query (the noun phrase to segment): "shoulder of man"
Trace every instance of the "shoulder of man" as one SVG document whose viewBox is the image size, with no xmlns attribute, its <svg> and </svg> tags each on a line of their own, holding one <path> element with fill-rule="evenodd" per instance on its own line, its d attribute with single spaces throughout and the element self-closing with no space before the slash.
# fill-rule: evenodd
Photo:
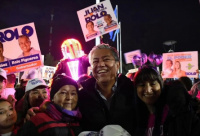
<svg viewBox="0 0 200 136">
<path fill-rule="evenodd" d="M 83 88 L 82 90 L 87 90 L 89 88 L 95 88 L 96 79 L 93 77 L 89 79 L 88 79 L 85 81 L 81 82 L 81 84 Z"/>
</svg>

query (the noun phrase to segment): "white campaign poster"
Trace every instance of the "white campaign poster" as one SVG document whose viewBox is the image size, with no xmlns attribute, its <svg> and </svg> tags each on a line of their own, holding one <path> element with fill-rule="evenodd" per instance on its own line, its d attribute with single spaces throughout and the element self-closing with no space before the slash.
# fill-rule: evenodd
<svg viewBox="0 0 200 136">
<path fill-rule="evenodd" d="M 42 78 L 48 80 L 50 80 L 53 76 L 56 70 L 56 67 L 50 66 L 43 66 L 42 69 Z"/>
<path fill-rule="evenodd" d="M 87 41 L 91 40 L 97 37 L 110 32 L 114 30 L 119 29 L 119 26 L 116 18 L 111 4 L 109 0 L 107 0 L 94 5 L 93 5 L 78 11 L 77 12 L 79 20 L 83 33 L 86 42 Z"/>
<path fill-rule="evenodd" d="M 179 78 L 183 76 L 194 77 L 194 78 L 197 77 L 198 64 L 198 51 L 189 51 L 187 52 L 179 52 L 167 53 L 163 53 L 162 73 L 161 73 L 163 78 Z"/>
<path fill-rule="evenodd" d="M 0 41 L 3 45 L 3 51 L 1 52 L 0 53 L 2 53 L 4 57 L 4 61 L 1 61 L 0 63 L 0 67 L 6 70 L 8 74 L 9 73 L 12 73 L 24 71 L 28 69 L 35 68 L 39 67 L 43 65 L 42 61 L 40 48 L 35 28 L 34 23 L 30 23 L 22 25 L 21 25 L 3 29 L 0 30 Z M 19 42 L 18 40 L 20 36 L 23 36 L 21 35 L 28 37 L 28 38 L 23 37 L 23 44 L 22 42 L 19 46 Z M 26 56 L 24 53 L 24 52 L 28 53 Z M 28 39 L 29 37 L 29 41 Z"/>
<path fill-rule="evenodd" d="M 133 51 L 129 51 L 131 52 L 124 53 L 124 57 L 125 57 L 126 64 L 132 63 L 132 60 L 134 55 L 138 55 L 141 56 L 141 51 L 139 50 L 135 50 Z"/>
</svg>

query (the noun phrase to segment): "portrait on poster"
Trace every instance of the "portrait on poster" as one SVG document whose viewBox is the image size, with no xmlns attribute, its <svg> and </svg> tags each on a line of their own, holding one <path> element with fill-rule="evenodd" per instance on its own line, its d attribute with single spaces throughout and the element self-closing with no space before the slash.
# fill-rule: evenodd
<svg viewBox="0 0 200 136">
<path fill-rule="evenodd" d="M 9 73 L 14 73 L 23 71 L 39 67 L 43 65 L 40 48 L 35 28 L 34 23 L 30 23 L 22 25 L 21 25 L 8 28 L 0 30 L 0 56 L 4 56 L 4 61 L 0 61 L 0 67 L 4 69 Z"/>
<path fill-rule="evenodd" d="M 134 55 L 138 55 L 141 56 L 141 50 L 137 49 L 139 50 L 129 51 L 131 52 L 124 53 L 124 56 L 126 64 L 132 63 L 133 57 Z"/>
<path fill-rule="evenodd" d="M 53 76 L 56 70 L 56 67 L 50 66 L 43 66 L 42 69 L 42 78 L 48 80 L 52 79 Z"/>
<path fill-rule="evenodd" d="M 108 33 L 117 29 L 119 29 L 119 26 L 116 18 L 111 4 L 109 0 L 103 2 L 101 2 L 97 4 L 93 5 L 78 11 L 77 12 L 79 20 L 83 33 L 86 42 L 93 39 L 104 34 Z"/>
<path fill-rule="evenodd" d="M 198 68 L 198 51 L 191 51 L 189 52 L 179 52 L 167 53 L 163 53 L 163 57 L 162 70 L 161 74 L 163 78 L 178 78 L 186 76 L 189 77 L 193 78 L 197 76 L 196 70 L 197 72 Z"/>
</svg>

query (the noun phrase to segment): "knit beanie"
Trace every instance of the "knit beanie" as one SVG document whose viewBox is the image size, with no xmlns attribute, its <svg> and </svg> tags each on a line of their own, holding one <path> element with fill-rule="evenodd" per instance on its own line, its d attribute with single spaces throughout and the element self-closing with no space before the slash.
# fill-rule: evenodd
<svg viewBox="0 0 200 136">
<path fill-rule="evenodd" d="M 59 90 L 60 88 L 66 85 L 71 85 L 75 86 L 77 92 L 78 90 L 78 86 L 77 82 L 70 77 L 65 75 L 60 74 L 58 75 L 54 78 L 53 77 L 53 81 L 51 85 L 50 98 L 52 100 L 54 96 Z"/>
</svg>

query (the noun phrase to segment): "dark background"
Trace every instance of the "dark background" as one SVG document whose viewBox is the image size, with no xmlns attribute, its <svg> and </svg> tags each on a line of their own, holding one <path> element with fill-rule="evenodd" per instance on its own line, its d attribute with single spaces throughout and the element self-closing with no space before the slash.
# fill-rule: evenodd
<svg viewBox="0 0 200 136">
<path fill-rule="evenodd" d="M 156 54 L 160 54 L 168 52 L 170 46 L 162 44 L 166 41 L 172 40 L 176 41 L 174 52 L 189 51 L 199 51 L 200 47 L 200 5 L 198 0 L 110 0 L 114 10 L 116 5 L 118 5 L 119 20 L 122 25 L 121 29 L 122 35 L 122 53 L 123 53 L 139 49 L 148 55 L 153 52 Z M 77 11 L 96 3 L 96 0 L 23 0 L 0 0 L 0 29 L 11 27 L 28 23 L 34 22 L 42 54 L 46 55 L 50 52 L 53 57 L 57 60 L 59 60 L 63 57 L 60 49 L 62 43 L 65 39 L 72 38 L 78 39 L 81 43 L 86 54 L 89 53 L 90 49 L 95 45 L 95 40 L 85 42 L 77 14 Z M 104 42 L 116 47 L 116 42 L 111 41 L 108 34 L 105 34 L 103 40 Z M 50 26 L 53 27 L 52 37 L 50 34 Z M 51 13 L 54 14 L 53 22 L 51 22 Z M 52 41 L 52 46 L 49 47 L 50 36 Z M 127 71 L 127 68 L 123 69 Z"/>
</svg>

